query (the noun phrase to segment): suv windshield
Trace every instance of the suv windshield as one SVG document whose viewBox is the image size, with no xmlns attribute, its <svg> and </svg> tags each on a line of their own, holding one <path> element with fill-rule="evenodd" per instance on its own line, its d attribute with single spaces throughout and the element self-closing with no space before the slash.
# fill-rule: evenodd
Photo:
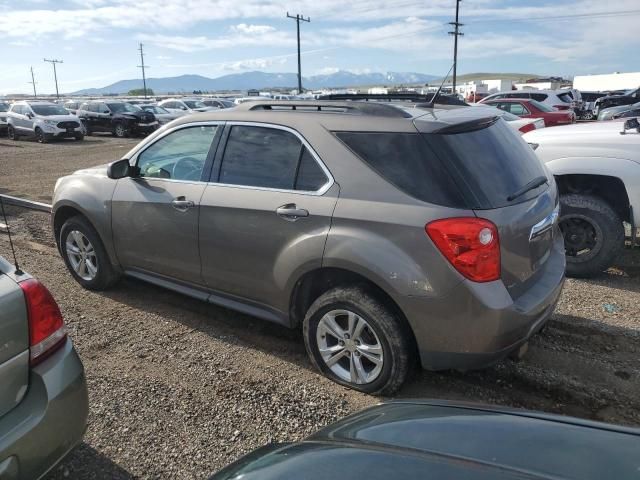
<svg viewBox="0 0 640 480">
<path fill-rule="evenodd" d="M 115 113 L 128 112 L 132 113 L 141 111 L 140 107 L 127 103 L 108 103 L 107 105 L 110 110 Z"/>
<path fill-rule="evenodd" d="M 161 107 L 155 106 L 143 106 L 142 109 L 148 112 L 150 112 L 156 114 L 169 114 L 169 112 L 165 109 Z"/>
<path fill-rule="evenodd" d="M 555 110 L 547 105 L 542 103 L 535 100 L 531 100 L 530 103 L 534 106 L 541 111 L 546 112 L 553 112 L 557 110 Z"/>
<path fill-rule="evenodd" d="M 69 113 L 64 107 L 57 105 L 42 105 L 30 104 L 31 108 L 36 115 L 44 116 L 61 115 L 69 115 Z"/>
<path fill-rule="evenodd" d="M 202 102 L 198 101 L 194 101 L 186 100 L 184 102 L 188 107 L 192 109 L 199 108 L 206 108 L 206 105 Z"/>
</svg>

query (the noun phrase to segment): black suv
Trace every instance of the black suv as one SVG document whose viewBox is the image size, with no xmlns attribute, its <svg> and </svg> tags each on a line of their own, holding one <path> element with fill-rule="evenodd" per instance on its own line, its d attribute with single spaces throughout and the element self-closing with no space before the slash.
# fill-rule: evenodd
<svg viewBox="0 0 640 480">
<path fill-rule="evenodd" d="M 614 106 L 621 106 L 634 104 L 640 101 L 640 88 L 628 90 L 618 95 L 608 95 L 597 99 L 595 103 L 595 111 L 596 115 L 603 109 Z"/>
<path fill-rule="evenodd" d="M 77 111 L 77 116 L 81 119 L 86 135 L 90 135 L 94 132 L 109 132 L 118 137 L 125 137 L 138 134 L 148 134 L 156 130 L 160 126 L 153 113 L 147 112 L 136 106 L 126 102 L 112 101 L 90 101 L 82 104 Z"/>
</svg>

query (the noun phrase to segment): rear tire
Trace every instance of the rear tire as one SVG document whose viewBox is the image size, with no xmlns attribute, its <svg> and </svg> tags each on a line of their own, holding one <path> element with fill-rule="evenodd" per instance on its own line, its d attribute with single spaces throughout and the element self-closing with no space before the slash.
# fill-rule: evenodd
<svg viewBox="0 0 640 480">
<path fill-rule="evenodd" d="M 85 289 L 94 290 L 106 290 L 118 282 L 120 276 L 111 263 L 100 237 L 88 220 L 82 216 L 76 216 L 67 220 L 63 225 L 60 232 L 59 245 L 62 256 L 69 271 L 77 282 Z M 85 264 L 85 268 L 78 268 L 79 260 L 85 258 L 90 258 L 91 268 Z M 84 250 L 85 255 L 81 254 Z"/>
<path fill-rule="evenodd" d="M 624 228 L 622 220 L 612 207 L 603 200 L 595 196 L 579 194 L 561 195 L 560 201 L 561 205 L 559 224 L 565 239 L 565 249 L 567 264 L 566 272 L 567 276 L 581 278 L 594 276 L 603 272 L 612 265 L 615 260 L 620 254 L 624 246 Z"/>
<path fill-rule="evenodd" d="M 414 344 L 411 333 L 404 320 L 364 288 L 353 286 L 335 288 L 325 293 L 313 302 L 305 317 L 303 327 L 305 345 L 309 356 L 314 366 L 330 379 L 345 386 L 373 395 L 392 395 L 402 386 L 414 364 Z M 329 331 L 326 325 L 332 325 L 331 320 L 340 328 Z M 333 361 L 338 353 L 342 355 L 338 361 Z M 363 320 L 365 327 L 356 328 Z M 350 318 L 354 319 L 352 324 Z"/>
</svg>

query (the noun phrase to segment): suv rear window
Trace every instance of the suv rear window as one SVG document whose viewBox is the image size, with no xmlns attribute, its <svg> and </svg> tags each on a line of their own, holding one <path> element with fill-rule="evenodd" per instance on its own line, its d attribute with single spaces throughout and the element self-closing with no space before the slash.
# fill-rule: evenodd
<svg viewBox="0 0 640 480">
<path fill-rule="evenodd" d="M 558 98 L 563 102 L 566 103 L 570 103 L 573 101 L 573 97 L 570 92 L 568 92 L 564 93 L 558 94 Z"/>
<path fill-rule="evenodd" d="M 335 132 L 336 136 L 341 140 L 358 156 L 384 178 L 406 193 L 422 201 L 445 206 L 474 209 L 486 209 L 497 208 L 525 201 L 538 195 L 546 185 L 533 190 L 510 202 L 506 199 L 538 176 L 546 176 L 544 168 L 535 154 L 513 129 L 501 119 L 487 127 L 459 133 L 373 133 Z"/>
<path fill-rule="evenodd" d="M 420 133 L 335 132 L 336 136 L 344 143 L 359 157 L 381 176 L 404 192 L 420 200 L 438 205 L 464 207 L 465 202 L 456 184 L 444 165 L 435 158 Z"/>
<path fill-rule="evenodd" d="M 539 102 L 544 102 L 548 97 L 548 95 L 547 94 L 539 93 L 531 93 L 530 95 L 532 99 L 533 99 Z"/>
</svg>

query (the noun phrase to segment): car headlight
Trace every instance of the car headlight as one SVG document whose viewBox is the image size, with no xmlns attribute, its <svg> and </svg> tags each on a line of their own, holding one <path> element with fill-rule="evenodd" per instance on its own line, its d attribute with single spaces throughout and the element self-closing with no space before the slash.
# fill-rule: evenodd
<svg viewBox="0 0 640 480">
<path fill-rule="evenodd" d="M 43 122 L 48 125 L 56 125 L 57 123 L 57 121 L 51 120 L 46 120 L 46 118 Z"/>
</svg>

